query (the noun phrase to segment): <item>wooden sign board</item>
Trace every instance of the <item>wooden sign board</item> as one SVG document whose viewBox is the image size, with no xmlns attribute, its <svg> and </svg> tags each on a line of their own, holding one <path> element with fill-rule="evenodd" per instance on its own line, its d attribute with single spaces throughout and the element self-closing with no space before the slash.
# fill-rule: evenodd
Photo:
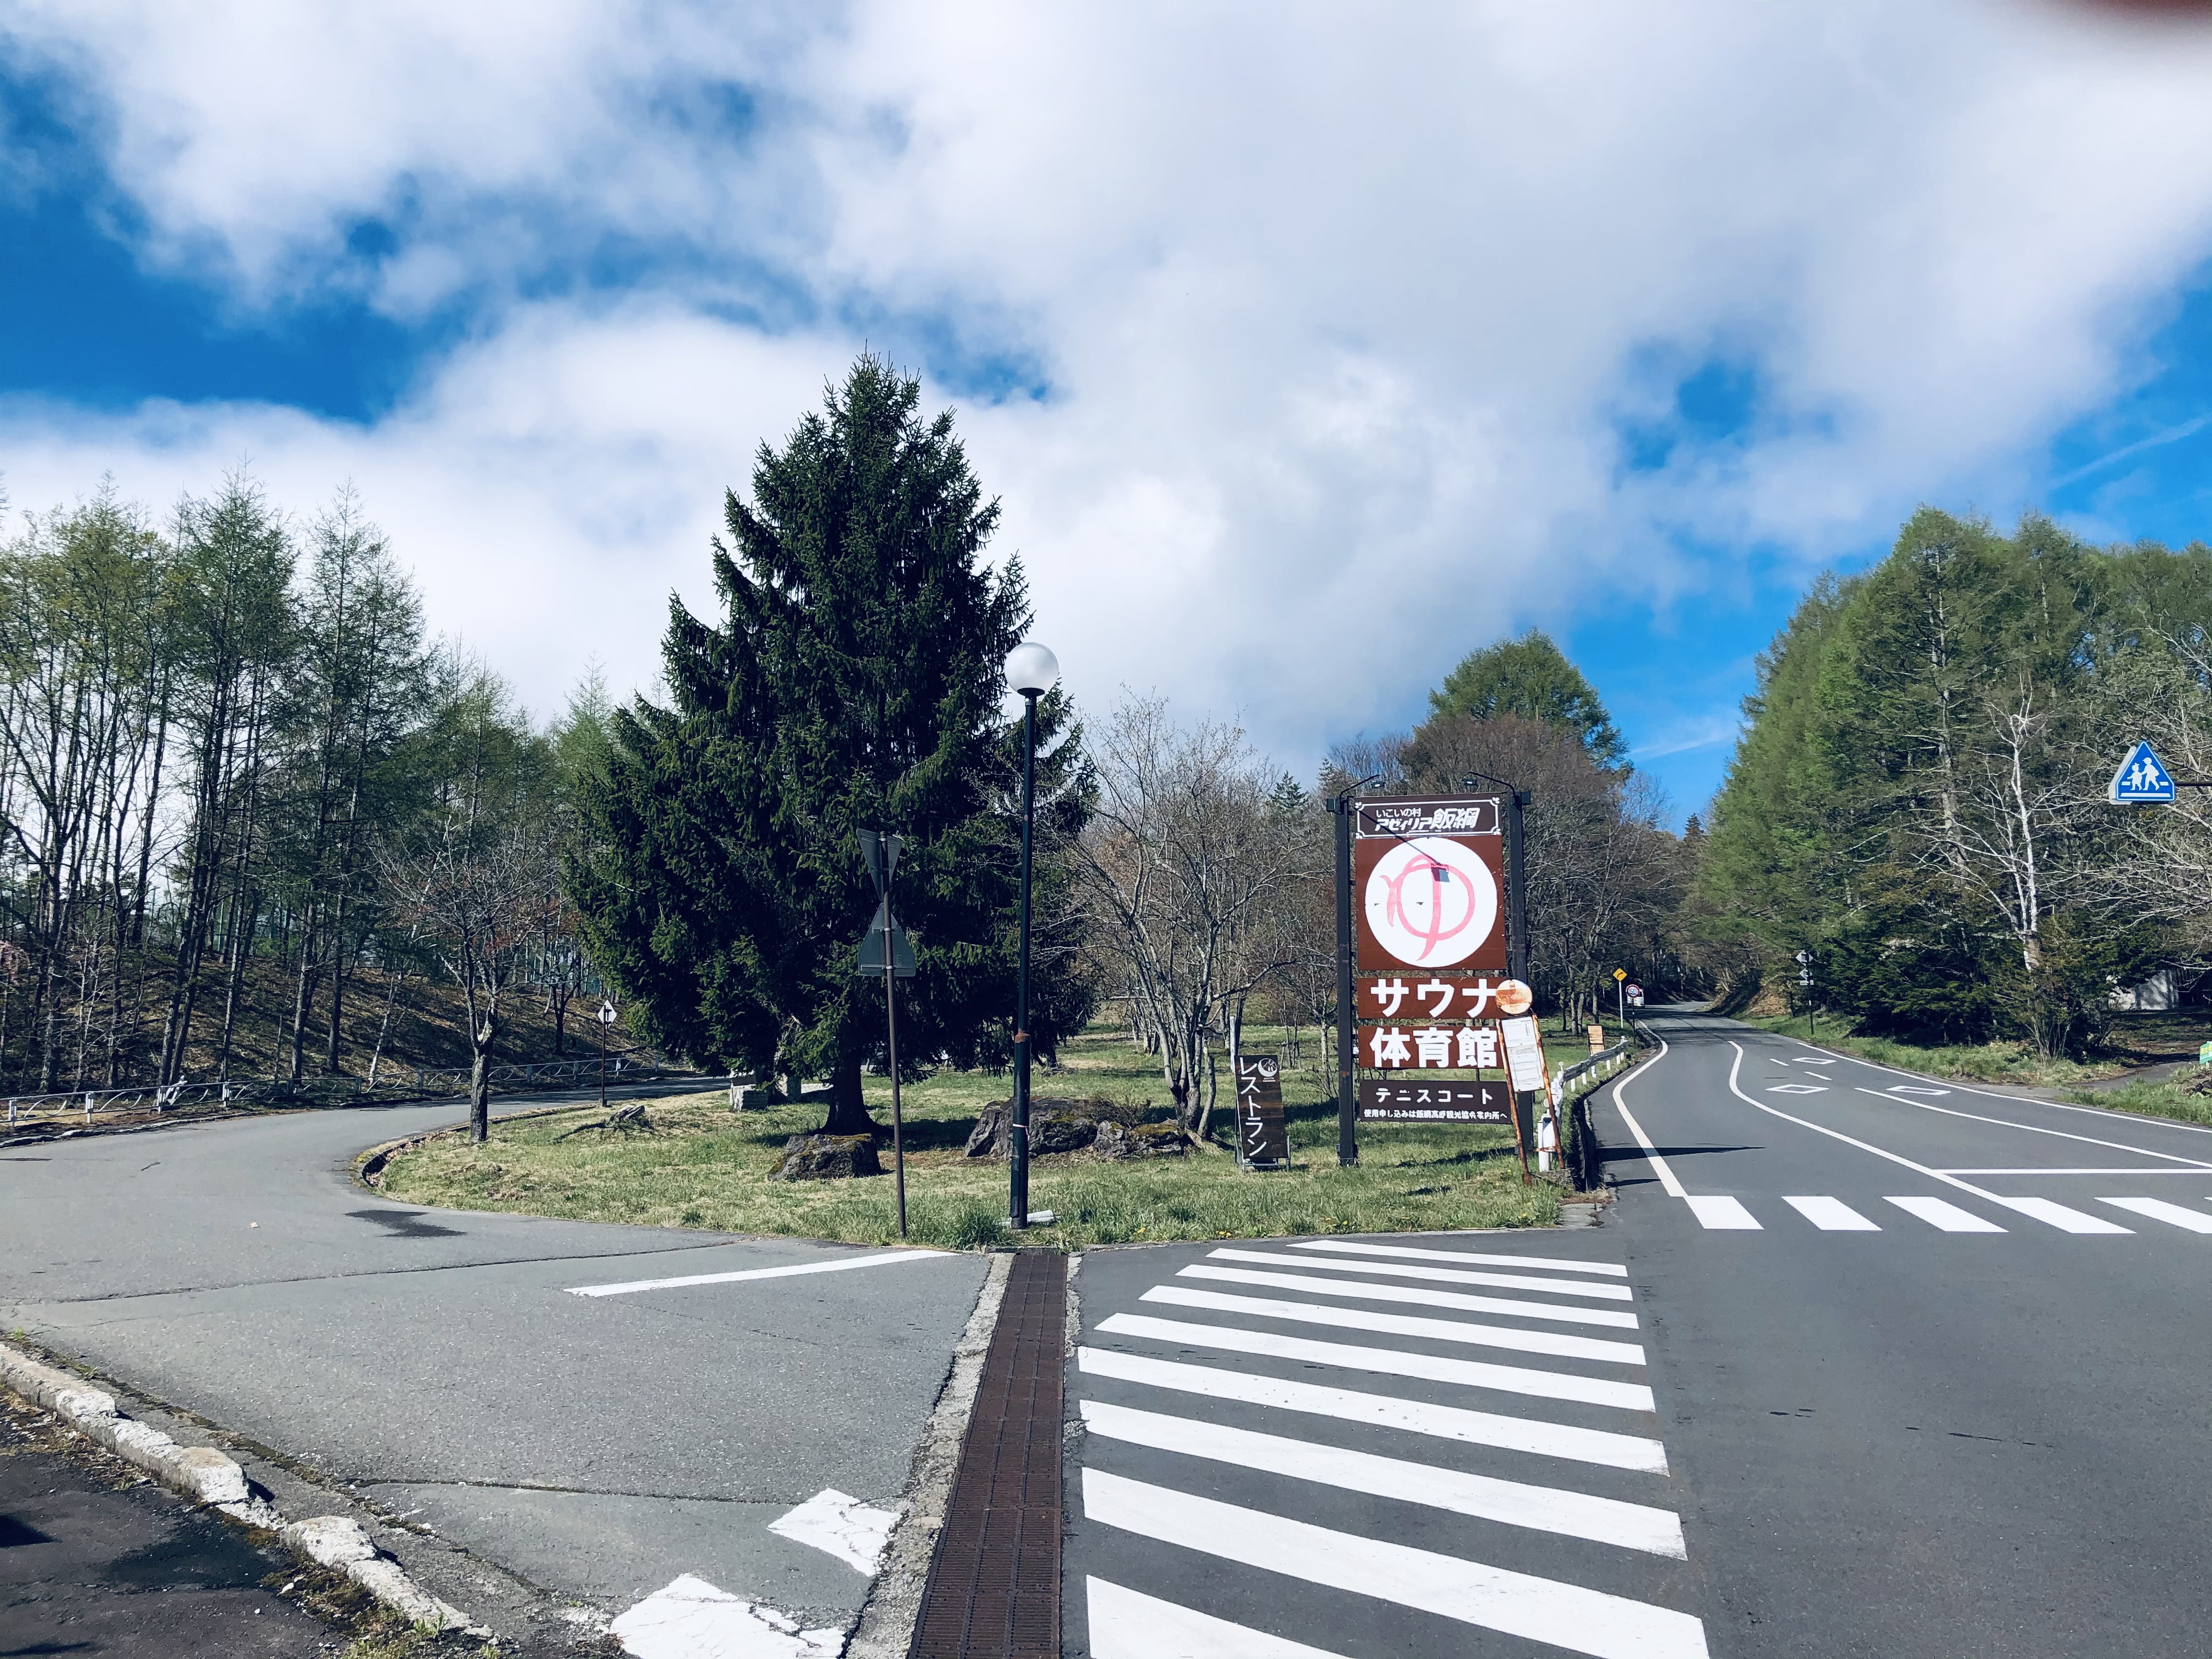
<svg viewBox="0 0 2212 1659">
<path fill-rule="evenodd" d="M 1460 1079 L 1407 1080 L 1364 1080 L 1358 1084 L 1359 1118 L 1365 1121 L 1426 1121 L 1509 1125 L 1514 1122 L 1509 1091 L 1503 1083 Z"/>
<path fill-rule="evenodd" d="M 1278 1057 L 1271 1054 L 1241 1054 L 1236 1061 L 1239 1157 L 1245 1168 L 1261 1170 L 1289 1168 L 1285 1115 L 1280 1088 L 1280 1069 Z"/>
<path fill-rule="evenodd" d="M 1497 1069 L 1501 1066 L 1499 1035 L 1494 1025 L 1418 1026 L 1377 1025 L 1359 1028 L 1357 1064 L 1372 1070 L 1468 1069 Z"/>
<path fill-rule="evenodd" d="M 1352 854 L 1356 964 L 1362 970 L 1401 972 L 1410 969 L 1499 973 L 1507 967 L 1503 842 L 1495 828 L 1497 801 L 1492 798 L 1469 798 L 1457 801 L 1374 799 L 1361 803 Z"/>
</svg>

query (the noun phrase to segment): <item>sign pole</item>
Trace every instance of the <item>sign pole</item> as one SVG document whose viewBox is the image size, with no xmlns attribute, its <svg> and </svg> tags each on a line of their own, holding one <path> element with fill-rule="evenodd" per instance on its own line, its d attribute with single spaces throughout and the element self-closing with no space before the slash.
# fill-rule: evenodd
<svg viewBox="0 0 2212 1659">
<path fill-rule="evenodd" d="M 902 1120 L 896 1030 L 895 969 L 888 876 L 887 872 L 882 901 L 884 939 L 884 981 L 885 986 L 889 1069 L 890 1077 L 894 1123 L 895 1181 L 899 1233 L 902 1240 L 908 1236 L 902 1148 Z"/>
<path fill-rule="evenodd" d="M 1330 808 L 1335 815 L 1337 896 L 1338 1158 L 1340 1167 L 1354 1167 L 1358 1162 L 1355 1067 L 1357 1059 L 1353 974 L 1354 946 L 1352 923 L 1352 794 L 1358 785 L 1352 785 L 1339 793 Z"/>
</svg>

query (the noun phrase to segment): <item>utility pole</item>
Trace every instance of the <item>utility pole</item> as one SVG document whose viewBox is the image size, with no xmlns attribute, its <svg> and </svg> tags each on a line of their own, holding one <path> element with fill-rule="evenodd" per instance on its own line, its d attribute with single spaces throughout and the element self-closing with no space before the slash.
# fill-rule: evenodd
<svg viewBox="0 0 2212 1659">
<path fill-rule="evenodd" d="M 1338 1160 L 1342 1168 L 1358 1164 L 1355 1006 L 1354 1003 L 1352 842 L 1356 791 L 1374 779 L 1347 785 L 1327 805 L 1335 819 L 1337 911 Z"/>
</svg>

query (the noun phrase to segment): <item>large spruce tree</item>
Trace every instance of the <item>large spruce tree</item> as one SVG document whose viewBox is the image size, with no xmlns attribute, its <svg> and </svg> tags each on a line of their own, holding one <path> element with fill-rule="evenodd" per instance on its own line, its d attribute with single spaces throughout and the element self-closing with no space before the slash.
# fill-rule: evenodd
<svg viewBox="0 0 2212 1659">
<path fill-rule="evenodd" d="M 924 420 L 917 381 L 865 355 L 781 447 L 758 450 L 750 502 L 729 491 L 712 564 L 726 614 L 717 626 L 674 602 L 664 649 L 668 706 L 641 700 L 614 717 L 604 775 L 586 793 L 595 850 L 571 870 L 592 959 L 632 997 L 641 1029 L 698 1062 L 832 1079 L 830 1133 L 868 1132 L 860 1070 L 884 1042 L 881 981 L 855 977 L 855 953 L 875 901 L 857 853 L 856 830 L 879 827 L 906 836 L 894 902 L 915 942 L 918 976 L 900 985 L 901 1054 L 969 1065 L 1002 1060 L 1011 1036 L 1018 867 L 1019 724 L 1002 719 L 1002 660 L 1030 622 L 1018 561 L 995 575 L 982 558 L 999 514 L 971 472 L 948 412 Z M 1039 802 L 1048 831 L 1080 828 L 1080 744 L 1057 691 L 1040 706 Z M 1083 997 L 1047 950 L 1030 1027 L 1042 1053 L 1086 1012 Z M 1048 871 L 1040 906 L 1048 917 L 1063 907 Z"/>
</svg>

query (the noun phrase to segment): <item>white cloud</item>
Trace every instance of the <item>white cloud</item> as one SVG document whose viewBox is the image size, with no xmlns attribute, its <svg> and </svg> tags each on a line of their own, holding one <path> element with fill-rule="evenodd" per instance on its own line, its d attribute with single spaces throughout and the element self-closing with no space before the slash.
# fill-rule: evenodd
<svg viewBox="0 0 2212 1659">
<path fill-rule="evenodd" d="M 421 567 L 439 617 L 490 649 L 542 705 L 589 648 L 629 676 L 649 678 L 665 590 L 699 595 L 718 498 L 869 334 L 897 348 L 932 323 L 970 353 L 1035 361 L 1050 392 L 963 410 L 963 429 L 1031 573 L 1039 623 L 1092 702 L 1123 682 L 1246 714 L 1260 741 L 1292 760 L 1405 707 L 1462 651 L 1527 620 L 1558 620 L 1620 586 L 1664 597 L 1732 580 L 1711 548 L 1776 546 L 1809 563 L 1879 535 L 1920 497 L 2021 500 L 2051 431 L 2120 392 L 2160 304 L 2212 251 L 2212 40 L 2201 32 L 2096 30 L 2047 5 L 1883 0 L 1826 12 L 1722 0 L 1660 9 L 1586 3 L 1413 9 L 857 4 L 841 13 L 592 5 L 264 8 L 17 6 L 16 50 L 70 65 L 107 113 L 115 178 L 150 217 L 155 258 L 222 257 L 242 296 L 363 280 L 401 314 L 461 290 L 513 294 L 547 264 L 613 234 L 669 253 L 615 309 L 511 299 L 396 412 L 366 429 L 259 409 L 150 410 L 112 419 L 18 405 L 0 428 L 18 504 L 82 488 L 106 465 L 142 495 L 204 483 L 241 451 L 303 504 L 350 473 Z M 1755 364 L 1762 402 L 1750 430 L 1621 477 L 1610 422 L 1656 394 L 1632 364 L 1712 353 Z M 700 310 L 761 269 L 799 295 L 814 331 L 769 337 Z M 371 215 L 399 226 L 404 252 L 372 277 L 343 253 L 345 228 Z M 743 83 L 746 121 L 718 122 L 721 82 Z"/>
</svg>

